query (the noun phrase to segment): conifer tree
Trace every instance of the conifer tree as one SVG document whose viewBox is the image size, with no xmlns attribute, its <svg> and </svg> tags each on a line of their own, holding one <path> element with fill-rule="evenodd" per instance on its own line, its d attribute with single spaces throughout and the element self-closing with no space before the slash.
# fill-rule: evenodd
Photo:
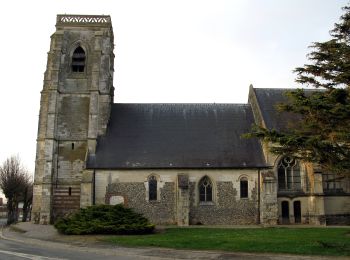
<svg viewBox="0 0 350 260">
<path fill-rule="evenodd" d="M 311 45 L 312 51 L 308 56 L 310 63 L 295 69 L 297 83 L 315 88 L 319 91 L 305 91 L 301 89 L 287 92 L 288 102 L 282 104 L 278 104 L 277 109 L 281 111 L 301 115 L 301 120 L 287 130 L 273 129 L 266 129 L 256 125 L 248 136 L 257 137 L 266 142 L 272 142 L 271 152 L 284 155 L 291 155 L 307 161 L 316 163 L 327 171 L 344 174 L 350 174 L 350 6 L 343 7 L 345 12 L 340 18 L 340 22 L 335 24 L 334 29 L 330 31 L 331 39 L 325 42 L 316 42 Z"/>
</svg>

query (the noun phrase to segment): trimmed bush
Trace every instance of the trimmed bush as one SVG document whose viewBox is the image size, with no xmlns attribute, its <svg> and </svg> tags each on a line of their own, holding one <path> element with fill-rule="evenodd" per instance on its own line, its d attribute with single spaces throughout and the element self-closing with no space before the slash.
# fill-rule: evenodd
<svg viewBox="0 0 350 260">
<path fill-rule="evenodd" d="M 113 206 L 109 205 L 101 205 L 91 206 L 83 209 L 66 217 L 58 219 L 54 226 L 61 233 L 71 235 L 98 234 L 146 234 L 154 232 L 155 225 L 150 223 L 148 219 L 142 216 L 142 214 L 135 213 L 132 209 L 124 207 L 122 204 Z"/>
</svg>

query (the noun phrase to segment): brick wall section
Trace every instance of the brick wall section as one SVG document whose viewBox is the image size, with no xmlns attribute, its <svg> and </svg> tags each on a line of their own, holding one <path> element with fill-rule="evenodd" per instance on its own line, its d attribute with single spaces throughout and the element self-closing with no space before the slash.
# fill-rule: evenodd
<svg viewBox="0 0 350 260">
<path fill-rule="evenodd" d="M 58 185 L 53 187 L 53 218 L 57 220 L 57 217 L 63 216 L 68 214 L 79 209 L 80 207 L 80 185 Z M 69 194 L 69 188 L 71 188 L 71 194 Z"/>
</svg>

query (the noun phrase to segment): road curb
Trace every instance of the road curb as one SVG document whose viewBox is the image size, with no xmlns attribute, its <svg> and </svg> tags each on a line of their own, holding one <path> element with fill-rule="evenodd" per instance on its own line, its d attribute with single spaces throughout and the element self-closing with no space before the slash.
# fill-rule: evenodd
<svg viewBox="0 0 350 260">
<path fill-rule="evenodd" d="M 6 240 L 17 242 L 21 242 L 22 243 L 26 241 L 18 239 L 12 238 L 11 238 L 4 236 L 3 232 L 4 228 L 3 225 L 0 230 L 0 238 Z"/>
<path fill-rule="evenodd" d="M 129 248 L 122 248 L 128 250 L 121 252 L 115 251 L 118 247 L 112 248 L 102 248 L 85 246 L 73 245 L 65 242 L 55 241 L 49 241 L 42 239 L 29 238 L 19 239 L 5 236 L 3 231 L 6 229 L 10 229 L 8 227 L 4 228 L 3 225 L 0 230 L 0 238 L 6 240 L 18 243 L 22 243 L 32 245 L 41 245 L 41 247 L 44 243 L 46 247 L 56 248 L 58 247 L 63 248 L 67 248 L 75 250 L 92 252 L 93 253 L 99 253 L 108 255 L 113 256 L 123 256 L 136 257 L 140 259 L 152 259 L 159 260 L 170 259 L 167 257 L 153 256 L 143 255 L 138 252 L 131 252 Z M 175 259 L 172 256 L 171 259 Z M 143 249 L 144 251 L 148 249 Z M 143 250 L 141 248 L 138 249 Z"/>
</svg>

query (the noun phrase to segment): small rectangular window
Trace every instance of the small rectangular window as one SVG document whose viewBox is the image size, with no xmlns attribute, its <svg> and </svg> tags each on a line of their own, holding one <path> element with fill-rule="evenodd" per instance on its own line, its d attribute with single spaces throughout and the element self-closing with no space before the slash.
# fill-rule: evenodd
<svg viewBox="0 0 350 260">
<path fill-rule="evenodd" d="M 246 180 L 241 180 L 240 183 L 240 197 L 243 198 L 248 198 L 248 181 Z"/>
<path fill-rule="evenodd" d="M 149 200 L 152 201 L 156 201 L 157 199 L 157 180 L 155 176 L 151 176 L 148 181 L 149 189 Z"/>
<path fill-rule="evenodd" d="M 342 192 L 343 190 L 341 180 L 342 182 L 343 177 L 332 173 L 323 173 L 323 188 L 325 192 Z"/>
</svg>

